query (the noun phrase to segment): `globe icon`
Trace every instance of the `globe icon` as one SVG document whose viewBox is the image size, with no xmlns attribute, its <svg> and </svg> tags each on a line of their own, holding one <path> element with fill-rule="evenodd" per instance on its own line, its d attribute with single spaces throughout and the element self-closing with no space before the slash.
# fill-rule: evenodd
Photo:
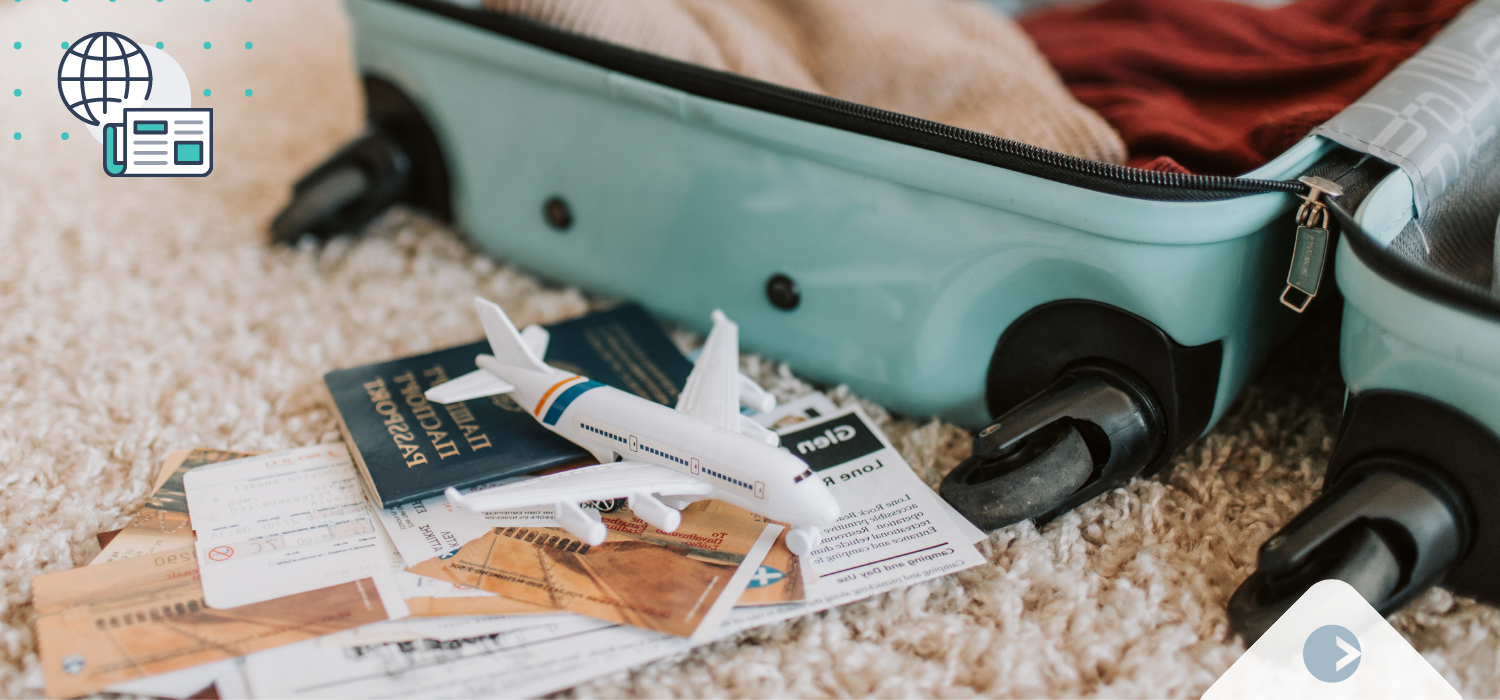
<svg viewBox="0 0 1500 700">
<path fill-rule="evenodd" d="M 91 126 L 123 121 L 123 108 L 137 106 L 151 95 L 152 71 L 149 60 L 139 45 L 124 35 L 110 32 L 97 32 L 85 36 L 70 44 L 58 68 L 58 86 L 63 102 L 76 118 Z"/>
</svg>

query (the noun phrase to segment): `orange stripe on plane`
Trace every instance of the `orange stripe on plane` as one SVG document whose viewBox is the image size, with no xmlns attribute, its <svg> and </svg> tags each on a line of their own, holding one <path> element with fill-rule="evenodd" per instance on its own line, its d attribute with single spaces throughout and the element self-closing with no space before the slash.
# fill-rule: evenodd
<svg viewBox="0 0 1500 700">
<path fill-rule="evenodd" d="M 533 412 L 535 416 L 540 416 L 543 408 L 550 396 L 559 388 L 568 383 L 581 378 L 579 375 L 574 375 L 555 384 L 545 391 Z"/>
</svg>

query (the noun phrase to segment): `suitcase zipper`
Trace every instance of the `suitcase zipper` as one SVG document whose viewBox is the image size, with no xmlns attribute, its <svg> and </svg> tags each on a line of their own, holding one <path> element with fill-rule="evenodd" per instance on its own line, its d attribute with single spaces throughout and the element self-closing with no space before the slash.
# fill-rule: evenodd
<svg viewBox="0 0 1500 700">
<path fill-rule="evenodd" d="M 1160 201 L 1212 201 L 1266 193 L 1283 193 L 1306 196 L 1311 190 L 1302 182 L 1163 172 L 1094 161 L 974 131 L 770 83 L 655 55 L 563 30 L 521 16 L 471 9 L 433 0 L 392 0 L 615 71 L 699 96 L 923 148 L 1109 194 Z"/>
<path fill-rule="evenodd" d="M 1305 176 L 1299 179 L 1310 188 L 1296 214 L 1297 227 L 1293 254 L 1286 285 L 1280 297 L 1280 303 L 1298 313 L 1303 313 L 1318 293 L 1329 241 L 1329 210 L 1320 199 L 1324 195 L 1334 199 L 1343 194 L 1343 188 L 1335 182 L 1317 176 Z M 1300 292 L 1304 298 L 1296 302 L 1289 300 L 1288 295 L 1294 290 Z"/>
<path fill-rule="evenodd" d="M 763 83 L 762 91 L 780 93 L 783 98 L 805 102 L 830 111 L 930 135 L 1034 162 L 1058 170 L 1135 185 L 1173 189 L 1242 194 L 1246 195 L 1279 192 L 1303 196 L 1316 195 L 1304 181 L 1283 181 L 1157 171 L 1091 160 L 1008 139 L 823 95 Z"/>
</svg>

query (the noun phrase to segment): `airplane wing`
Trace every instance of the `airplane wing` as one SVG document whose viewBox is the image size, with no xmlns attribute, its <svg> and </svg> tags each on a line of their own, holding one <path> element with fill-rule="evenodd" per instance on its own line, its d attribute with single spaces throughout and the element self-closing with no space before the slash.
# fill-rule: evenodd
<svg viewBox="0 0 1500 700">
<path fill-rule="evenodd" d="M 479 369 L 428 389 L 425 393 L 426 399 L 441 404 L 448 404 L 510 392 L 515 388 L 487 370 Z"/>
<path fill-rule="evenodd" d="M 741 428 L 739 406 L 739 353 L 738 326 L 716 309 L 713 313 L 714 325 L 703 347 L 676 405 L 677 410 L 720 427 L 739 432 Z"/>
<path fill-rule="evenodd" d="M 456 505 L 482 512 L 516 509 L 558 503 L 572 503 L 656 494 L 670 496 L 705 495 L 713 491 L 713 486 L 703 481 L 661 466 L 637 462 L 615 462 L 571 470 L 458 496 Z"/>
</svg>

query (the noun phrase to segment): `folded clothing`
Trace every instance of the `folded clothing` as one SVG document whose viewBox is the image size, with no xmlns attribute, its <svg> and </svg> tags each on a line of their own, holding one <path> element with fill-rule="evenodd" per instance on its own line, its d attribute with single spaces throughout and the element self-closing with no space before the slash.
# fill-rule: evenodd
<svg viewBox="0 0 1500 700">
<path fill-rule="evenodd" d="M 1047 9 L 1019 20 L 1077 98 L 1100 113 L 1126 140 L 1130 165 L 1231 176 L 1255 169 L 1286 150 L 1311 130 L 1353 102 L 1433 37 L 1469 0 L 1307 0 L 1269 9 L 1218 0 L 1108 0 L 1094 6 Z"/>
<path fill-rule="evenodd" d="M 1125 147 L 1120 138 L 1099 115 L 1076 101 L 1024 32 L 1013 21 L 976 0 L 484 0 L 488 9 L 529 17 L 568 31 L 678 60 L 1018 141 L 1084 158 L 1116 163 L 1124 161 Z"/>
</svg>

